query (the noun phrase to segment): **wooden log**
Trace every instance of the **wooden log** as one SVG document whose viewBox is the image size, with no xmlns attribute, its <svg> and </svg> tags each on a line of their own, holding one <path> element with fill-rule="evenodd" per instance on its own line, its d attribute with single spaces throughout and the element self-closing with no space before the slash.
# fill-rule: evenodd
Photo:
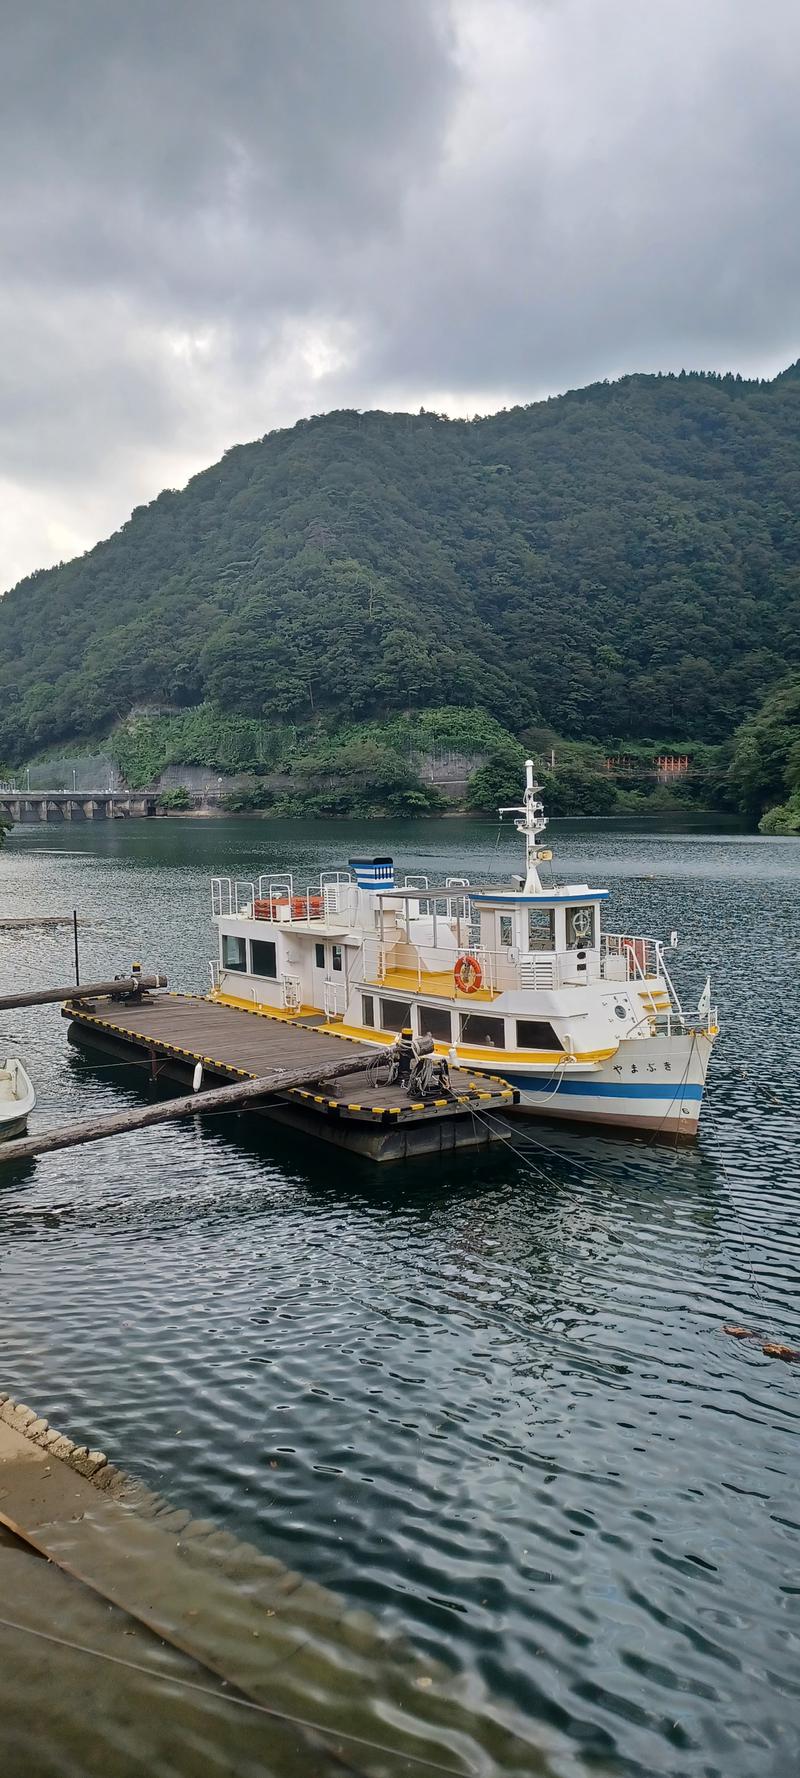
<svg viewBox="0 0 800 1778">
<path fill-rule="evenodd" d="M 134 975 L 109 982 L 74 984 L 67 986 L 0 997 L 0 1012 L 38 1005 L 114 996 L 131 996 L 150 989 L 164 988 L 168 985 L 166 976 L 160 975 L 145 976 Z"/>
<path fill-rule="evenodd" d="M 73 914 L 68 915 L 26 916 L 0 916 L 0 930 L 8 930 L 51 929 L 73 925 Z M 81 919 L 77 922 L 79 926 L 90 925 L 89 921 Z"/>
<path fill-rule="evenodd" d="M 195 1093 L 151 1106 L 127 1111 L 43 1132 L 39 1135 L 0 1143 L 0 1163 L 28 1159 L 42 1154 L 105 1139 L 112 1136 L 209 1111 L 232 1110 L 277 1093 L 365 1070 L 368 1058 L 362 1055 L 335 1063 L 308 1065 L 300 1069 L 276 1071 L 267 1076 L 252 1078 L 223 1087 Z"/>
</svg>

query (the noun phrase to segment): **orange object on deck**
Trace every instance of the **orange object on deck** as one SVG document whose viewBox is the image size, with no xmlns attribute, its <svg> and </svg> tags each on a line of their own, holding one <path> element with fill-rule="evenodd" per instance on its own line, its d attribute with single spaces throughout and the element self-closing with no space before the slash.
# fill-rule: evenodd
<svg viewBox="0 0 800 1778">
<path fill-rule="evenodd" d="M 470 954 L 466 954 L 457 960 L 454 970 L 454 978 L 457 989 L 466 994 L 476 993 L 480 988 L 483 980 L 482 970 L 477 958 Z"/>
</svg>

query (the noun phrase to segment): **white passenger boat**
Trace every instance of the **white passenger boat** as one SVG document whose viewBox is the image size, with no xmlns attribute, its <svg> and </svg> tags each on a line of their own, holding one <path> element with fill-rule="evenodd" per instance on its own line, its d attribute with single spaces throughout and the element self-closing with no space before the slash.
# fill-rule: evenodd
<svg viewBox="0 0 800 1778">
<path fill-rule="evenodd" d="M 0 1140 L 24 1134 L 28 1118 L 36 1103 L 35 1092 L 31 1081 L 19 1059 L 15 1057 L 7 1057 L 5 1061 L 0 1063 Z"/>
<path fill-rule="evenodd" d="M 315 884 L 298 886 L 290 872 L 264 876 L 256 882 L 215 878 L 211 905 L 219 933 L 219 958 L 212 966 L 212 998 L 277 1017 L 307 1019 L 379 1047 L 393 1044 L 402 1028 L 433 1038 L 436 1051 L 465 1066 L 502 1076 L 521 1091 L 520 1110 L 553 1118 L 648 1132 L 675 1140 L 695 1136 L 709 1059 L 718 1027 L 708 979 L 694 1015 L 682 1009 L 667 967 L 664 944 L 656 938 L 602 930 L 601 911 L 609 890 L 578 883 L 544 886 L 539 867 L 553 855 L 539 845 L 546 823 L 530 760 L 523 804 L 509 811 L 526 843 L 526 870 L 505 887 L 474 887 L 464 878 L 449 878 L 440 886 L 416 876 L 397 883 L 392 859 L 350 860 L 350 871 L 324 872 Z"/>
</svg>

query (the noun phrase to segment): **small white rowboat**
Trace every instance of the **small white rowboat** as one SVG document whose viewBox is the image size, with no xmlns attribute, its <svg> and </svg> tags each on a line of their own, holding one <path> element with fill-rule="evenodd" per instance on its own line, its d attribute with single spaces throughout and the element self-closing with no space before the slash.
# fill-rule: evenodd
<svg viewBox="0 0 800 1778">
<path fill-rule="evenodd" d="M 26 1130 L 28 1117 L 35 1107 L 36 1097 L 32 1083 L 18 1057 L 7 1057 L 5 1061 L 0 1063 L 0 1141 L 23 1134 Z"/>
</svg>

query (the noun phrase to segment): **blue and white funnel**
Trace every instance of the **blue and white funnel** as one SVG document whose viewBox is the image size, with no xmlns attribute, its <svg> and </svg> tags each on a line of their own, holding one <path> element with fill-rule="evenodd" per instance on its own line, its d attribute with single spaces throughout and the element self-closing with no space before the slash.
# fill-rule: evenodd
<svg viewBox="0 0 800 1778">
<path fill-rule="evenodd" d="M 358 889 L 375 892 L 394 889 L 394 866 L 392 858 L 377 858 L 375 859 L 349 859 L 349 867 L 354 873 Z"/>
</svg>

